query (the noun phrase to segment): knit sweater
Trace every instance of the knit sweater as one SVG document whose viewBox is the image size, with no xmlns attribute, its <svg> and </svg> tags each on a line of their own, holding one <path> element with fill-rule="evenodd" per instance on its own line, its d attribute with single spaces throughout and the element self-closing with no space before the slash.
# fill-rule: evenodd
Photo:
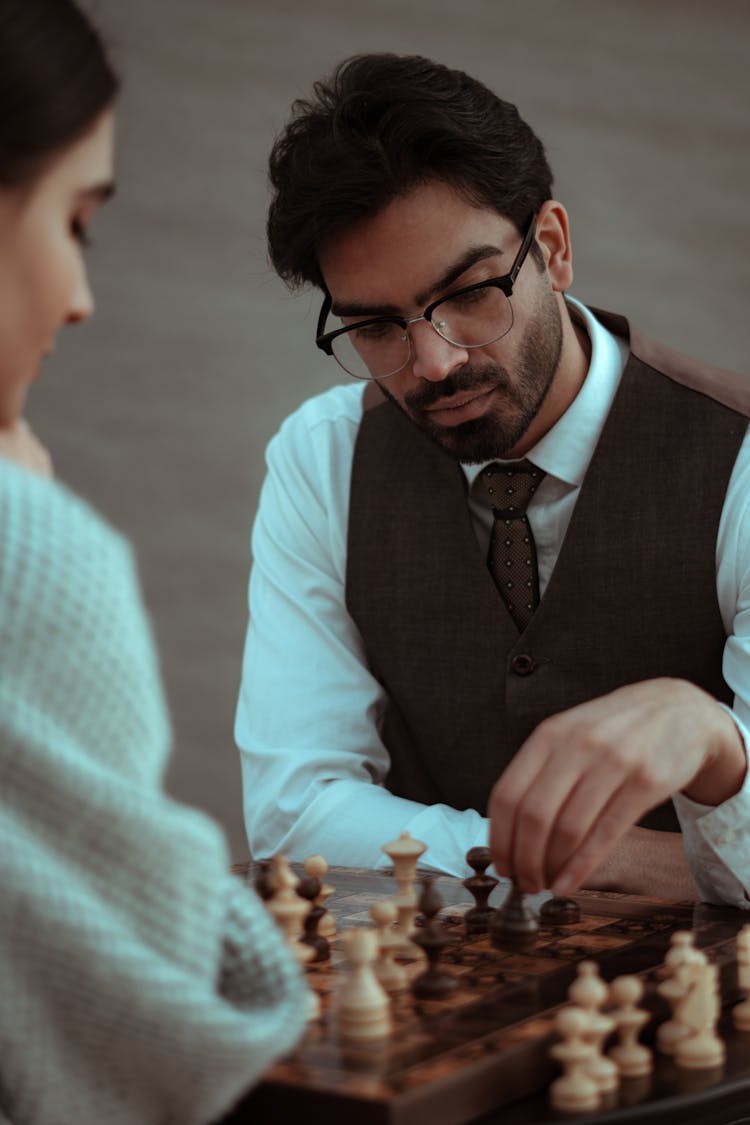
<svg viewBox="0 0 750 1125">
<path fill-rule="evenodd" d="M 64 488 L 0 459 L 0 972 L 0 1113 L 15 1125 L 205 1125 L 221 1116 L 276 1057 L 292 1047 L 305 1021 L 298 971 L 258 899 L 229 873 L 224 837 L 208 818 L 165 797 L 161 787 L 169 746 L 169 729 L 157 662 L 129 547 L 110 527 Z"/>
</svg>

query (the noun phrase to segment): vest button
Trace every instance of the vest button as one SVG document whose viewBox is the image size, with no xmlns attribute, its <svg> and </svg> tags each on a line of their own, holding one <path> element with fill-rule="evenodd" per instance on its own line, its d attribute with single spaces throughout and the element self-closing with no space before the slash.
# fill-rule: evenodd
<svg viewBox="0 0 750 1125">
<path fill-rule="evenodd" d="M 511 665 L 512 670 L 519 676 L 526 676 L 532 673 L 535 667 L 535 663 L 532 657 L 527 654 L 518 654 L 512 658 Z"/>
</svg>

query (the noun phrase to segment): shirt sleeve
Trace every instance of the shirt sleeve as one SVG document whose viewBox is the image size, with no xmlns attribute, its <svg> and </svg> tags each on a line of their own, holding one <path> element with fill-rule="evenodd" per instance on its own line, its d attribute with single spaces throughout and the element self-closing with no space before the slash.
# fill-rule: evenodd
<svg viewBox="0 0 750 1125">
<path fill-rule="evenodd" d="M 750 576 L 750 436 L 746 436 L 737 459 L 727 492 L 717 540 L 717 597 L 727 635 L 723 663 L 724 679 L 734 694 L 731 711 L 747 752 L 750 742 Z M 682 830 L 686 855 L 694 880 L 703 900 L 750 909 L 750 774 L 748 770 L 741 790 L 727 801 L 716 807 L 701 805 L 678 793 L 673 799 Z"/>
<path fill-rule="evenodd" d="M 741 790 L 729 800 L 716 807 L 699 804 L 681 793 L 675 794 L 673 800 L 682 831 L 686 856 L 695 882 L 702 900 L 743 909 L 750 909 L 750 809 L 750 771 L 747 772 Z M 733 715 L 746 751 L 749 744 L 747 728 Z"/>
<path fill-rule="evenodd" d="M 268 470 L 251 539 L 254 559 L 250 583 L 251 616 L 246 641 L 235 731 L 241 756 L 245 819 L 251 853 L 255 858 L 283 852 L 296 861 L 315 851 L 323 854 L 330 864 L 374 868 L 389 863 L 380 847 L 405 829 L 428 845 L 425 863 L 449 874 L 466 875 L 464 856 L 469 847 L 487 842 L 487 821 L 473 810 L 461 812 L 443 805 L 427 806 L 392 795 L 383 787 L 390 760 L 377 730 L 384 703 L 382 688 L 369 671 L 360 636 L 345 606 L 346 535 L 351 461 L 361 409 L 358 399 L 355 408 L 311 417 L 311 403 L 289 419 L 267 449 Z"/>
</svg>

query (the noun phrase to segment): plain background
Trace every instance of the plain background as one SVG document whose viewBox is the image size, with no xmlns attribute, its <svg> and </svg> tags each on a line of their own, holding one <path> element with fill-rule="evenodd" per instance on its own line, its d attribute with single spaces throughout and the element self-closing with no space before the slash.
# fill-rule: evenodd
<svg viewBox="0 0 750 1125">
<path fill-rule="evenodd" d="M 364 50 L 419 53 L 470 72 L 517 106 L 545 143 L 556 177 L 556 192 L 571 214 L 576 273 L 572 292 L 581 299 L 625 313 L 662 341 L 725 367 L 747 370 L 750 339 L 750 106 L 750 7 L 745 0 L 434 0 L 316 0 L 98 0 L 93 10 L 125 82 L 120 103 L 116 198 L 94 223 L 90 268 L 99 309 L 90 325 L 65 333 L 30 401 L 29 419 L 52 450 L 59 477 L 101 509 L 136 545 L 147 602 L 152 611 L 177 738 L 167 785 L 173 793 L 207 810 L 225 825 L 234 859 L 246 857 L 237 754 L 232 729 L 246 622 L 250 527 L 264 470 L 264 447 L 286 414 L 305 398 L 339 380 L 339 371 L 312 346 L 318 296 L 288 294 L 267 265 L 264 240 L 267 153 L 293 102 L 344 57 Z"/>
</svg>

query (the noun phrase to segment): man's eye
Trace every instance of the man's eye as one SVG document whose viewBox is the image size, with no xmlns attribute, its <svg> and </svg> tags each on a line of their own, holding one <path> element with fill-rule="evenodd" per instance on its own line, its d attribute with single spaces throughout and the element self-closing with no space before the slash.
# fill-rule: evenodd
<svg viewBox="0 0 750 1125">
<path fill-rule="evenodd" d="M 477 289 L 471 290 L 467 292 L 458 293 L 454 296 L 447 298 L 445 304 L 457 307 L 479 304 L 487 300 L 490 296 L 490 288 L 484 286 Z"/>
<path fill-rule="evenodd" d="M 73 219 L 71 223 L 71 231 L 74 237 L 82 247 L 87 247 L 91 246 L 91 240 L 85 226 L 81 220 L 77 219 Z"/>
<path fill-rule="evenodd" d="M 358 328 L 353 328 L 352 335 L 358 339 L 365 341 L 373 341 L 386 339 L 397 330 L 397 326 L 391 323 L 386 322 L 373 324 Z"/>
</svg>

